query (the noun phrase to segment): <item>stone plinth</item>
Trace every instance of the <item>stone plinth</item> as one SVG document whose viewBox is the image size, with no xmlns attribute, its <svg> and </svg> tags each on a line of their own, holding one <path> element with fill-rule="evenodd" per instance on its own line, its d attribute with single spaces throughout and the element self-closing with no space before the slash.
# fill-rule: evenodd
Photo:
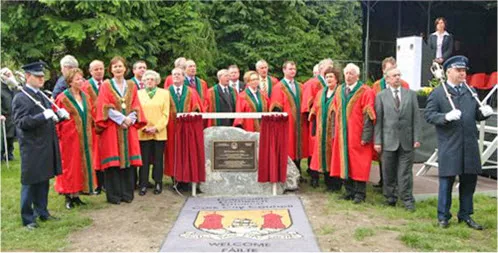
<svg viewBox="0 0 498 253">
<path fill-rule="evenodd" d="M 272 184 L 268 183 L 257 183 L 257 171 L 251 172 L 236 172 L 214 171 L 212 169 L 211 163 L 213 148 L 213 141 L 248 141 L 252 140 L 256 141 L 256 157 L 259 151 L 259 133 L 251 132 L 247 132 L 243 129 L 232 127 L 212 127 L 204 129 L 204 140 L 206 163 L 205 162 L 206 172 L 206 182 L 200 184 L 200 190 L 206 195 L 268 195 L 272 194 Z M 287 180 L 285 184 L 277 183 L 277 193 L 281 194 L 286 190 L 297 190 L 298 186 L 299 171 L 289 157 L 287 168 Z"/>
</svg>

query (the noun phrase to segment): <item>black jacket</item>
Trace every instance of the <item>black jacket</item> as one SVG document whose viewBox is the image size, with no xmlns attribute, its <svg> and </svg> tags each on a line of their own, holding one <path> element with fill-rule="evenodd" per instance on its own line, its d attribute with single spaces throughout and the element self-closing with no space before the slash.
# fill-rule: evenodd
<svg viewBox="0 0 498 253">
<path fill-rule="evenodd" d="M 16 127 L 21 156 L 21 183 L 27 185 L 42 182 L 62 173 L 59 147 L 59 143 L 56 135 L 55 122 L 51 119 L 45 119 L 42 109 L 38 106 L 27 96 L 23 93 L 19 92 L 14 97 L 12 110 Z M 34 98 L 42 103 L 45 108 L 50 108 L 50 103 L 40 95 L 35 94 L 31 89 L 24 87 L 24 90 Z"/>
<path fill-rule="evenodd" d="M 453 44 L 454 44 L 453 40 L 453 36 L 451 34 L 447 35 L 444 35 L 443 39 L 442 50 L 442 57 L 444 61 L 451 57 L 453 52 Z M 437 35 L 433 34 L 432 33 L 429 37 L 429 45 L 432 50 L 434 50 L 434 59 L 436 58 L 437 44 Z"/>
<path fill-rule="evenodd" d="M 15 127 L 14 122 L 12 118 L 12 101 L 14 97 L 14 91 L 9 88 L 8 85 L 2 82 L 1 85 L 1 115 L 5 116 L 6 118 L 5 124 L 6 128 L 6 136 L 7 138 L 11 138 L 15 137 Z"/>
</svg>

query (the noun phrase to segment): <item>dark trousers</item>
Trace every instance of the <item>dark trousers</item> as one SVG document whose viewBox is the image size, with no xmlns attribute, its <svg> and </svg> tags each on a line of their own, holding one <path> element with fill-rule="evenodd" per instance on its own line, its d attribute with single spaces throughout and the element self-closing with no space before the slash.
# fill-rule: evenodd
<svg viewBox="0 0 498 253">
<path fill-rule="evenodd" d="M 2 159 L 3 160 L 7 158 L 10 160 L 13 158 L 14 142 L 15 138 L 13 137 L 9 138 L 9 137 L 6 138 L 7 146 L 7 157 L 5 157 L 5 145 L 3 141 L 3 136 L 2 139 L 0 141 L 1 146 L 0 147 L 0 152 Z"/>
<path fill-rule="evenodd" d="M 344 185 L 346 190 L 346 194 L 355 198 L 363 200 L 366 198 L 366 182 L 358 181 L 349 178 L 345 180 Z"/>
<path fill-rule="evenodd" d="M 324 175 L 324 182 L 328 190 L 333 191 L 338 191 L 341 189 L 343 180 L 339 177 L 331 177 L 329 173 L 329 172 L 322 173 L 314 170 L 310 170 L 310 175 L 312 179 L 313 180 L 317 182 L 319 181 L 319 177 L 321 173 L 322 174 Z"/>
<path fill-rule="evenodd" d="M 465 220 L 469 218 L 473 213 L 473 196 L 475 191 L 477 180 L 477 174 L 463 174 L 459 176 L 460 183 L 459 186 L 459 194 L 460 208 L 457 214 L 458 218 Z M 452 190 L 455 179 L 455 176 L 450 176 L 446 177 L 439 177 L 438 209 L 437 211 L 439 220 L 449 220 L 452 216 L 450 212 L 452 201 Z"/>
<path fill-rule="evenodd" d="M 129 167 L 127 168 L 112 167 L 105 170 L 105 184 L 107 201 L 113 203 L 120 203 L 121 201 L 130 202 L 134 199 L 134 184 L 133 180 L 134 168 Z"/>
<path fill-rule="evenodd" d="M 301 176 L 301 162 L 300 164 L 301 160 L 302 159 L 296 159 L 298 160 L 293 160 L 294 163 L 298 169 L 298 170 Z"/>
<path fill-rule="evenodd" d="M 413 190 L 413 175 L 412 170 L 413 166 L 414 154 L 413 150 L 409 151 L 404 151 L 400 145 L 396 151 L 383 151 L 381 155 L 382 165 L 381 169 L 384 176 L 383 191 L 384 196 L 388 199 L 397 200 L 397 196 L 402 200 L 405 205 L 410 205 L 414 203 Z"/>
<path fill-rule="evenodd" d="M 155 183 L 162 183 L 163 175 L 163 161 L 165 145 L 165 141 L 147 140 L 149 141 L 140 141 L 140 144 L 142 156 L 142 160 L 143 164 L 140 168 L 139 173 L 139 187 L 147 187 L 148 183 L 150 167 L 151 163 L 153 165 L 153 169 L 152 176 Z M 151 162 L 151 157 L 153 159 Z"/>
<path fill-rule="evenodd" d="M 96 171 L 97 183 L 97 187 L 101 187 L 99 188 L 105 187 L 105 175 L 104 171 L 98 170 L 100 171 Z"/>
<path fill-rule="evenodd" d="M 21 191 L 21 214 L 23 226 L 35 222 L 37 217 L 43 217 L 45 218 L 50 216 L 47 208 L 48 200 L 49 184 L 49 180 L 38 183 L 27 185 L 22 184 Z"/>
</svg>

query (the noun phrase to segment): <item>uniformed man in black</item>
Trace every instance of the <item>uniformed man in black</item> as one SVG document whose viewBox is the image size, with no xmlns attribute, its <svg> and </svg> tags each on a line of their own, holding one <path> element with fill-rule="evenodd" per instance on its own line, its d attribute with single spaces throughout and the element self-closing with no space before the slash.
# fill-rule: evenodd
<svg viewBox="0 0 498 253">
<path fill-rule="evenodd" d="M 50 102 L 41 94 L 44 81 L 44 62 L 35 62 L 23 66 L 26 77 L 26 85 L 22 88 L 27 94 L 20 92 L 15 95 L 13 102 L 13 113 L 19 142 L 21 158 L 21 215 L 23 225 L 30 230 L 37 228 L 36 218 L 39 217 L 41 221 L 54 220 L 58 219 L 51 215 L 47 209 L 49 186 L 49 180 L 55 176 L 61 174 L 61 166 L 58 140 L 56 136 L 55 123 L 59 119 L 51 108 Z M 39 102 L 45 109 L 40 108 L 35 102 Z"/>
<path fill-rule="evenodd" d="M 429 96 L 425 110 L 425 117 L 428 122 L 435 125 L 437 134 L 438 144 L 439 191 L 438 196 L 438 206 L 437 211 L 439 226 L 447 229 L 451 215 L 450 211 L 452 199 L 452 188 L 457 175 L 459 179 L 459 198 L 460 206 L 457 216 L 459 222 L 464 222 L 470 227 L 477 230 L 483 230 L 482 226 L 475 222 L 471 217 L 473 213 L 473 195 L 476 187 L 477 177 L 481 170 L 480 152 L 478 145 L 478 133 L 476 125 L 476 121 L 484 120 L 493 113 L 493 109 L 488 105 L 480 106 L 471 94 L 476 92 L 464 84 L 468 63 L 468 59 L 464 56 L 453 56 L 444 62 L 444 67 L 447 77 L 447 81 L 444 85 L 451 96 L 455 109 L 451 106 L 443 86 L 437 87 Z"/>
</svg>

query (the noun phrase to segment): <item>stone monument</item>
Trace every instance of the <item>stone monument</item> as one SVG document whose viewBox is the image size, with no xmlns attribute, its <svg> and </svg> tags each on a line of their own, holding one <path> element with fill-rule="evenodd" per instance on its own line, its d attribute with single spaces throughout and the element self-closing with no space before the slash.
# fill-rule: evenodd
<svg viewBox="0 0 498 253">
<path fill-rule="evenodd" d="M 204 130 L 204 144 L 206 161 L 205 165 L 206 171 L 206 182 L 200 183 L 200 189 L 204 195 L 272 195 L 272 183 L 257 183 L 257 173 L 259 145 L 259 132 L 247 132 L 242 129 L 234 127 L 209 127 Z M 287 167 L 287 182 L 277 184 L 277 193 L 281 194 L 286 190 L 298 190 L 299 171 L 290 158 L 288 158 Z"/>
</svg>

